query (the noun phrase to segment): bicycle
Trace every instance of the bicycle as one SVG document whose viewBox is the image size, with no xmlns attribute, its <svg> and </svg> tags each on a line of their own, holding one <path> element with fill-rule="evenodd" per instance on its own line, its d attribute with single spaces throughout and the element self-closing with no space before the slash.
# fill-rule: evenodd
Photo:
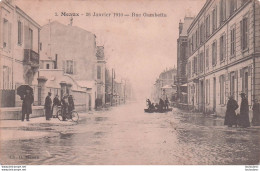
<svg viewBox="0 0 260 171">
<path fill-rule="evenodd" d="M 79 116 L 77 112 L 73 110 L 73 111 L 66 113 L 64 116 L 65 119 L 70 119 L 75 122 L 78 122 L 79 118 Z M 63 116 L 61 110 L 58 110 L 56 115 L 59 120 L 62 121 L 63 121 Z"/>
</svg>

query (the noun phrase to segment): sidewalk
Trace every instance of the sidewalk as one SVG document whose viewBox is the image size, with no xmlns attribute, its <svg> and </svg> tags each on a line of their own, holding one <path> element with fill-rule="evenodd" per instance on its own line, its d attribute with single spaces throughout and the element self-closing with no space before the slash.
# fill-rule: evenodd
<svg viewBox="0 0 260 171">
<path fill-rule="evenodd" d="M 78 124 L 70 120 L 66 121 L 61 121 L 57 118 L 53 118 L 49 121 L 47 121 L 45 117 L 39 117 L 37 118 L 30 118 L 30 121 L 12 120 L 0 120 L 0 135 L 1 141 L 16 140 L 32 139 L 44 137 L 48 136 L 48 137 L 53 136 L 57 136 L 60 132 L 64 131 L 64 127 L 67 126 L 72 126 Z M 87 114 L 88 113 L 79 113 L 79 121 L 85 117 L 83 116 Z"/>
</svg>

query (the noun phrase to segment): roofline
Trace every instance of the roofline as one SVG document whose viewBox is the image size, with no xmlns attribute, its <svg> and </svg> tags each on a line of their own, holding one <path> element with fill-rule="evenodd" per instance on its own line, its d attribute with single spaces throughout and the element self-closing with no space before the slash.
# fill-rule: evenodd
<svg viewBox="0 0 260 171">
<path fill-rule="evenodd" d="M 200 11 L 194 19 L 187 30 L 187 33 L 189 33 L 191 29 L 195 24 L 200 16 L 201 16 L 204 11 L 204 9 L 213 1 L 211 0 L 207 0 L 203 7 L 202 7 Z"/>
<path fill-rule="evenodd" d="M 66 27 L 66 28 L 71 27 L 79 29 L 92 35 L 96 38 L 95 34 L 78 26 L 72 26 L 66 25 L 56 20 L 49 22 L 48 23 L 43 25 L 42 27 L 46 27 L 50 24 L 57 23 Z"/>
<path fill-rule="evenodd" d="M 41 29 L 41 26 L 34 20 L 21 9 L 17 6 L 15 6 L 16 11 L 22 15 L 26 17 L 24 18 L 26 18 L 30 21 L 37 27 L 40 29 Z"/>
</svg>

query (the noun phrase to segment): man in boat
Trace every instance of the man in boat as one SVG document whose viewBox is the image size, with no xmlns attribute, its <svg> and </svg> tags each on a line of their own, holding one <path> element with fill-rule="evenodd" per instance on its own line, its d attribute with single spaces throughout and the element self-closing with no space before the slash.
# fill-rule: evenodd
<svg viewBox="0 0 260 171">
<path fill-rule="evenodd" d="M 159 111 L 163 111 L 164 106 L 164 102 L 160 97 L 159 104 Z"/>
<path fill-rule="evenodd" d="M 169 109 L 169 102 L 167 97 L 166 96 L 165 105 L 165 109 Z"/>
<path fill-rule="evenodd" d="M 148 105 L 148 109 L 151 109 L 152 105 L 151 101 L 149 100 L 151 99 L 147 99 L 146 101 Z"/>
</svg>

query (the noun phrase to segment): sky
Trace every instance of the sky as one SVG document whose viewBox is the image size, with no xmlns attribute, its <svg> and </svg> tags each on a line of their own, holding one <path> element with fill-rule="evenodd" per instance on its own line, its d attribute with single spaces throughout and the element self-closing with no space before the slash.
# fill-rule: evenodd
<svg viewBox="0 0 260 171">
<path fill-rule="evenodd" d="M 38 23 L 42 26 L 48 23 L 49 20 L 54 21 L 58 21 L 66 25 L 70 23 L 70 16 L 60 16 L 61 12 L 74 13 L 78 13 L 81 15 L 73 17 L 73 25 L 80 27 L 95 34 L 96 36 L 97 45 L 104 45 L 108 68 L 115 68 L 117 79 L 121 77 L 130 79 L 136 95 L 139 96 L 149 97 L 153 85 L 161 72 L 167 68 L 177 67 L 177 41 L 179 32 L 178 29 L 180 20 L 183 20 L 185 16 L 190 17 L 195 17 L 203 6 L 206 0 L 116 0 L 28 0 L 13 0 L 17 6 L 18 6 Z M 144 15 L 142 13 L 164 13 L 168 17 L 132 17 L 132 13 Z M 97 17 L 93 16 L 94 11 L 96 13 L 111 13 L 111 17 Z M 113 13 L 119 13 L 128 14 L 131 16 L 117 17 L 113 17 Z M 86 16 L 85 13 L 90 13 L 92 16 Z M 56 12 L 59 16 L 54 16 Z"/>
</svg>

